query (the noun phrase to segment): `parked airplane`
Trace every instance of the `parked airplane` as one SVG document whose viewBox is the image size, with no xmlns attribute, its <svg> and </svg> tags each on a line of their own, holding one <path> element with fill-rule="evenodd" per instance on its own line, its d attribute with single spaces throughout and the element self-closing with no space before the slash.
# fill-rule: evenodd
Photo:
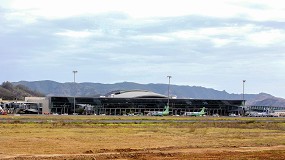
<svg viewBox="0 0 285 160">
<path fill-rule="evenodd" d="M 39 113 L 37 109 L 27 109 L 23 111 L 27 114 L 38 114 Z"/>
<path fill-rule="evenodd" d="M 202 116 L 206 114 L 205 109 L 205 108 L 204 106 L 200 112 L 186 112 L 185 111 L 184 116 Z"/>
<path fill-rule="evenodd" d="M 169 105 L 165 106 L 164 111 L 160 112 L 162 111 L 158 111 L 150 112 L 151 117 L 152 116 L 165 116 L 169 115 L 169 106 L 167 106 Z"/>
<path fill-rule="evenodd" d="M 266 112 L 261 112 L 251 111 L 253 112 L 249 112 L 249 116 L 252 117 L 271 117 L 274 116 L 270 113 Z"/>
</svg>

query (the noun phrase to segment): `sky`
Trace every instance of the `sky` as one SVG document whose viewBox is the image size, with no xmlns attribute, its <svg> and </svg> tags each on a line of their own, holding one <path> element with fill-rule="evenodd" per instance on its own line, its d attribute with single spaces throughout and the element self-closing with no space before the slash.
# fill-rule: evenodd
<svg viewBox="0 0 285 160">
<path fill-rule="evenodd" d="M 179 0 L 0 0 L 0 82 L 8 81 L 15 82 L 23 80 L 28 81 L 51 80 L 59 82 L 73 82 L 74 75 L 72 71 L 76 70 L 76 82 L 80 83 L 85 82 L 104 83 L 133 82 L 144 84 L 153 83 L 168 83 L 168 75 L 172 76 L 171 84 L 180 85 L 199 86 L 239 94 L 243 93 L 243 80 L 246 80 L 244 87 L 246 94 L 257 94 L 263 92 L 279 97 L 285 98 L 285 1 L 279 0 Z"/>
</svg>

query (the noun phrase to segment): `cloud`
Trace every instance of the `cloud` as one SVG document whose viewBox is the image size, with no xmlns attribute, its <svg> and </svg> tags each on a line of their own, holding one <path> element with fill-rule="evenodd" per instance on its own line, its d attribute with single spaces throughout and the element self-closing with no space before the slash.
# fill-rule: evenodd
<svg viewBox="0 0 285 160">
<path fill-rule="evenodd" d="M 188 15 L 198 15 L 219 18 L 226 18 L 243 17 L 250 19 L 261 21 L 272 20 L 284 20 L 285 18 L 282 13 L 284 12 L 284 6 L 282 1 L 277 0 L 273 2 L 267 0 L 263 1 L 257 0 L 248 1 L 240 0 L 220 0 L 215 2 L 208 0 L 199 1 L 191 0 L 168 1 L 158 0 L 154 2 L 150 0 L 139 1 L 125 0 L 118 1 L 116 0 L 107 0 L 103 1 L 97 0 L 85 0 L 83 4 L 80 0 L 75 0 L 71 1 L 67 0 L 61 0 L 60 2 L 56 0 L 51 0 L 47 1 L 43 0 L 40 1 L 36 0 L 12 0 L 8 1 L 4 0 L 0 5 L 3 7 L 8 7 L 19 12 L 16 14 L 21 15 L 22 20 L 39 18 L 53 19 L 63 19 L 68 17 L 72 17 L 88 15 L 97 15 L 102 13 L 117 12 L 123 13 L 137 19 L 153 17 L 176 17 Z"/>
<path fill-rule="evenodd" d="M 66 30 L 66 31 L 55 33 L 55 35 L 64 36 L 72 38 L 87 38 L 91 36 L 92 36 L 93 32 L 87 31 L 78 31 Z M 103 35 L 99 32 L 97 32 L 97 35 Z"/>
<path fill-rule="evenodd" d="M 70 2 L 70 6 L 66 6 L 63 0 L 51 10 L 55 2 L 43 1 L 42 5 L 35 1 L 13 1 L 4 5 L 0 2 L 0 18 L 1 22 L 0 29 L 0 59 L 5 60 L 0 63 L 1 68 L 12 65 L 3 72 L 16 81 L 20 78 L 26 80 L 53 79 L 59 81 L 69 81 L 73 77 L 71 71 L 75 69 L 79 71 L 79 81 L 89 81 L 107 83 L 122 81 L 133 81 L 143 83 L 162 83 L 166 81 L 163 77 L 167 75 L 173 75 L 173 81 L 177 84 L 203 85 L 207 87 L 216 87 L 221 90 L 228 89 L 233 92 L 238 92 L 239 88 L 231 84 L 243 79 L 250 81 L 259 81 L 252 85 L 251 92 L 258 92 L 260 87 L 267 82 L 273 89 L 272 79 L 268 78 L 273 76 L 281 87 L 284 79 L 282 70 L 285 66 L 284 45 L 285 33 L 282 6 L 262 1 L 220 1 L 216 2 L 208 1 L 206 6 L 204 2 L 191 1 L 167 2 L 163 1 L 163 6 L 156 1 L 149 5 L 151 1 L 123 1 L 117 2 L 111 1 L 103 2 L 97 1 L 79 4 L 74 1 Z M 125 2 L 132 6 L 128 8 Z M 274 90 L 267 87 L 268 91 Z M 32 5 L 27 2 L 36 3 Z M 61 8 L 63 14 L 59 13 Z M 74 13 L 70 13 L 73 9 Z"/>
<path fill-rule="evenodd" d="M 284 30 L 272 29 L 265 29 L 263 30 L 258 32 L 254 32 L 248 35 L 246 38 L 249 43 L 254 44 L 261 47 L 265 47 L 269 45 L 274 45 L 279 44 L 284 42 L 285 38 L 285 32 Z"/>
</svg>

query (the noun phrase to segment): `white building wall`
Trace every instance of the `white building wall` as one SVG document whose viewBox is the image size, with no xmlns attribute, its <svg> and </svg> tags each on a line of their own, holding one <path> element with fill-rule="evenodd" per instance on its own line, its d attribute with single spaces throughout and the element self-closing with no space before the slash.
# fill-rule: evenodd
<svg viewBox="0 0 285 160">
<path fill-rule="evenodd" d="M 46 97 L 25 97 L 25 101 L 27 102 L 38 103 L 42 106 L 42 114 L 46 113 L 50 113 L 49 104 L 49 99 Z"/>
</svg>

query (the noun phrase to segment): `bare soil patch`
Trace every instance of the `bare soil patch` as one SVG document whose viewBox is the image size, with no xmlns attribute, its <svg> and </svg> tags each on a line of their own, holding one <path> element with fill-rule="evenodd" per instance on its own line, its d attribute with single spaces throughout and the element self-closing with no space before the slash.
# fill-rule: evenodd
<svg viewBox="0 0 285 160">
<path fill-rule="evenodd" d="M 117 149 L 112 152 L 94 153 L 91 149 L 88 153 L 80 154 L 56 154 L 24 155 L 10 155 L 2 156 L 1 158 L 9 160 L 12 159 L 19 160 L 28 159 L 26 160 L 57 159 L 87 159 L 96 160 L 117 159 L 121 160 L 125 159 L 134 160 L 145 160 L 180 159 L 242 159 L 268 159 L 285 160 L 285 146 L 270 146 L 268 147 L 255 147 L 223 148 L 174 148 L 176 147 L 168 148 L 146 149 L 142 150 L 132 149 L 129 148 L 125 149 Z"/>
</svg>

